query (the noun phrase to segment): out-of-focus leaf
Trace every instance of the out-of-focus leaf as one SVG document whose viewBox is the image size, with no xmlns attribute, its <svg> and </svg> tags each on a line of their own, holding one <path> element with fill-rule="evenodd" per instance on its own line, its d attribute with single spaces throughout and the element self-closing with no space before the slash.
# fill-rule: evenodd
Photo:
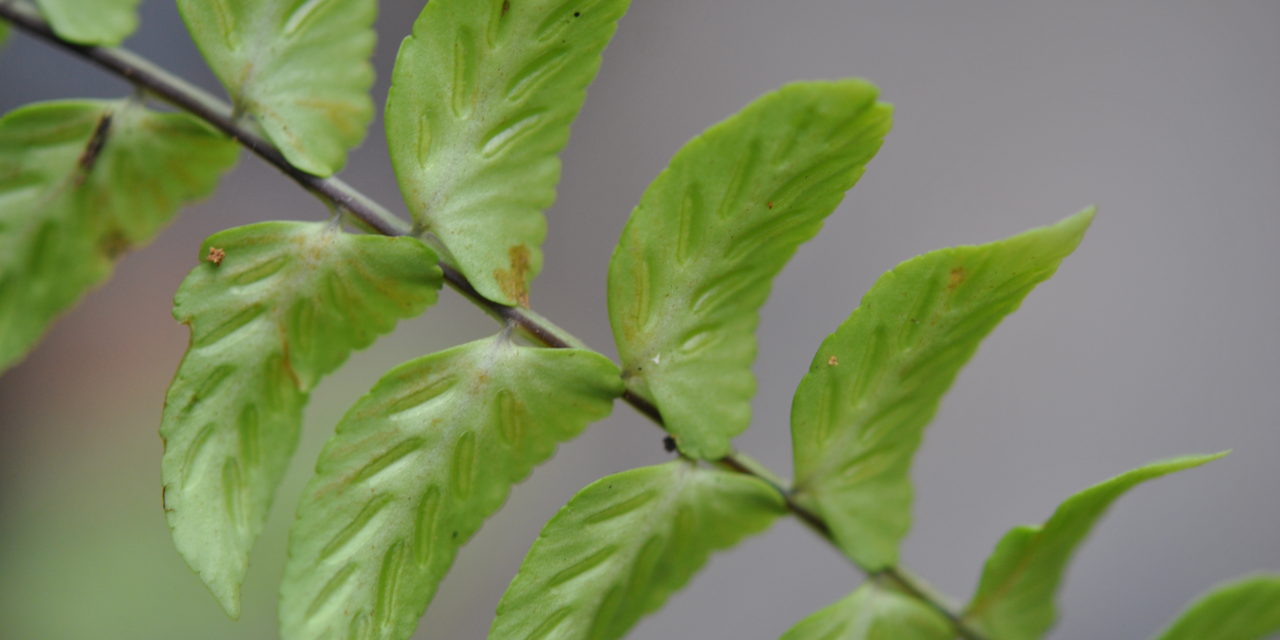
<svg viewBox="0 0 1280 640">
<path fill-rule="evenodd" d="M 86 291 L 108 278 L 117 258 L 127 250 L 148 243 L 182 205 L 210 194 L 222 173 L 235 163 L 239 147 L 188 115 L 155 113 L 131 102 L 69 101 L 27 105 L 0 118 L 0 371 L 12 365 L 36 343 L 54 318 L 74 304 Z"/>
<path fill-rule="evenodd" d="M 280 605 L 283 637 L 287 640 L 319 638 L 408 639 L 459 549 L 505 501 L 510 487 L 551 456 L 558 444 L 576 436 L 588 423 L 605 417 L 622 389 L 616 366 L 599 354 L 581 350 L 520 347 L 501 335 L 414 360 L 391 371 L 346 414 L 322 454 L 304 496 L 293 528 Z"/>
<path fill-rule="evenodd" d="M 373 24 L 377 9 L 377 0 L 178 0 L 179 9 L 197 46 L 230 95 L 237 110 L 252 116 L 292 165 L 313 175 L 328 176 L 343 168 L 348 151 L 363 139 L 374 112 L 369 92 L 375 76 L 370 60 L 376 39 Z"/>
<path fill-rule="evenodd" d="M 951 640 L 956 634 L 950 622 L 936 611 L 918 600 L 868 582 L 847 596 L 805 618 L 783 635 L 781 640 Z"/>
<path fill-rule="evenodd" d="M 964 618 L 991 637 L 1003 640 L 1032 640 L 1042 637 L 1052 626 L 1056 618 L 1054 600 L 1067 566 L 1075 550 L 1112 503 L 1131 488 L 1148 480 L 1209 462 L 1226 454 L 1182 457 L 1156 462 L 1122 474 L 1076 494 L 1063 502 L 1043 525 L 1014 527 L 1000 540 L 985 565 L 977 591 L 965 611 Z"/>
<path fill-rule="evenodd" d="M 1280 575 L 1268 574 L 1248 577 L 1217 586 L 1189 605 L 1170 626 L 1159 635 L 1159 640 L 1262 640 L 1280 632 Z"/>
<path fill-rule="evenodd" d="M 202 261 L 183 282 L 175 298 L 174 317 L 191 327 L 191 342 L 168 393 L 161 432 L 166 443 L 163 461 L 164 505 L 177 548 L 233 618 L 239 614 L 239 587 L 247 571 L 250 551 L 269 510 L 273 495 L 297 442 L 303 406 L 319 378 L 339 367 L 352 350 L 367 347 L 377 336 L 389 332 L 399 319 L 415 315 L 434 302 L 442 281 L 435 254 L 417 239 L 347 234 L 331 223 L 266 222 L 227 230 L 209 237 L 200 249 Z"/>
<path fill-rule="evenodd" d="M 60 38 L 83 45 L 111 46 L 119 45 L 135 31 L 138 25 L 137 6 L 141 0 L 35 0 L 37 6 L 54 31 Z"/>
<path fill-rule="evenodd" d="M 8 38 L 10 29 L 8 22 L 0 19 L 0 47 L 2 47 L 6 42 Z"/>
<path fill-rule="evenodd" d="M 754 331 L 773 279 L 801 244 L 816 234 L 879 148 L 890 125 L 891 107 L 876 101 L 877 89 L 860 80 L 792 84 L 765 96 L 687 143 L 646 191 L 625 228 L 611 261 L 608 280 L 610 317 L 628 383 L 655 402 L 683 454 L 712 460 L 730 452 L 730 439 L 747 428 L 755 381 L 750 369 L 756 353 Z"/>
<path fill-rule="evenodd" d="M 402 44 L 396 63 L 386 113 L 388 144 L 402 193 L 419 227 L 441 241 L 457 265 L 483 296 L 501 303 L 527 305 L 529 284 L 541 269 L 546 222 L 542 212 L 553 204 L 561 167 L 558 154 L 569 138 L 571 124 L 600 65 L 602 54 L 630 0 L 431 0 Z"/>
<path fill-rule="evenodd" d="M 1080 241 L 1093 216 L 1090 209 L 1049 227 L 1032 230 L 999 242 L 939 250 L 906 261 L 880 278 L 845 322 L 823 342 L 796 393 L 791 414 L 797 500 L 822 514 L 843 551 L 870 572 L 897 564 L 899 542 L 908 533 L 913 492 L 909 475 L 913 456 L 944 393 L 985 336 L 1039 283 L 1049 278 Z"/>
<path fill-rule="evenodd" d="M 731 547 L 744 538 L 767 528 L 785 508 L 778 493 L 760 480 L 746 475 L 699 468 L 683 460 L 631 470 L 600 479 L 580 491 L 544 528 L 501 601 L 489 635 L 490 640 L 523 640 L 527 638 L 588 638 L 592 640 L 611 640 L 622 637 L 642 616 L 659 609 L 671 594 L 683 587 L 714 551 Z"/>
</svg>

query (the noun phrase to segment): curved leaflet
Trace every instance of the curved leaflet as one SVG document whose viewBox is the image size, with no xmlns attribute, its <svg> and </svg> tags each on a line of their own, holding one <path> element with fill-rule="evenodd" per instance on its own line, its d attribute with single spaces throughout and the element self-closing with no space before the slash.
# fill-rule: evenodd
<svg viewBox="0 0 1280 640">
<path fill-rule="evenodd" d="M 955 630 L 946 618 L 919 600 L 882 587 L 869 581 L 844 598 L 808 616 L 785 633 L 780 640 L 950 640 L 955 637 Z"/>
<path fill-rule="evenodd" d="M 15 363 L 37 342 L 53 319 L 76 303 L 85 292 L 107 279 L 121 253 L 148 243 L 182 206 L 209 194 L 238 157 L 237 145 L 188 115 L 155 113 L 131 101 L 66 101 L 27 105 L 0 118 L 0 372 Z"/>
<path fill-rule="evenodd" d="M 976 592 L 965 611 L 964 618 L 991 637 L 1006 640 L 1032 640 L 1042 637 L 1052 626 L 1056 618 L 1054 600 L 1067 565 L 1074 551 L 1113 502 L 1134 486 L 1170 473 L 1198 466 L 1227 454 L 1183 457 L 1152 463 L 1117 476 L 1074 495 L 1062 503 L 1043 525 L 1015 527 L 998 542 L 986 563 Z"/>
<path fill-rule="evenodd" d="M 201 262 L 182 283 L 175 298 L 174 317 L 191 328 L 191 342 L 168 392 L 161 431 L 165 446 L 162 468 L 165 510 L 177 548 L 233 618 L 239 614 L 239 588 L 248 567 L 249 554 L 298 439 L 302 411 L 308 395 L 320 378 L 337 368 L 353 350 L 367 347 L 377 336 L 389 332 L 399 319 L 416 315 L 435 301 L 442 280 L 434 253 L 417 239 L 346 234 L 333 223 L 266 222 L 227 230 L 209 237 L 201 247 Z"/>
<path fill-rule="evenodd" d="M 56 34 L 61 38 L 81 45 L 118 46 L 138 28 L 137 6 L 141 0 L 35 0 L 37 6 Z"/>
<path fill-rule="evenodd" d="M 1214 588 L 1189 605 L 1170 626 L 1158 636 L 1158 640 L 1203 640 L 1207 639 L 1262 640 L 1280 632 L 1280 575 L 1265 574 L 1243 578 Z"/>
<path fill-rule="evenodd" d="M 373 24 L 377 10 L 377 0 L 177 0 L 186 26 L 207 62 L 227 90 L 237 111 L 251 115 L 292 165 L 313 175 L 328 176 L 343 168 L 348 151 L 360 143 L 374 114 L 370 92 L 375 74 L 370 60 L 376 40 Z"/>
<path fill-rule="evenodd" d="M 323 451 L 303 497 L 292 532 L 280 606 L 282 634 L 286 640 L 310 638 L 408 639 L 459 549 L 504 502 L 511 486 L 552 455 L 557 445 L 576 436 L 591 422 L 607 416 L 621 388 L 616 366 L 602 356 L 584 350 L 520 347 L 503 334 L 414 360 L 392 370 L 346 414 Z"/>
<path fill-rule="evenodd" d="M 890 125 L 891 107 L 876 101 L 877 89 L 862 80 L 792 84 L 763 97 L 686 144 L 648 188 L 633 213 L 612 256 L 608 277 L 610 318 L 627 382 L 656 404 L 683 454 L 711 460 L 730 453 L 730 439 L 747 428 L 755 380 L 750 369 L 756 353 L 755 328 L 773 279 L 801 244 L 814 236 L 877 151 Z"/>
<path fill-rule="evenodd" d="M 399 51 L 386 110 L 386 128 L 391 156 L 402 193 L 420 229 L 436 236 L 458 267 L 485 297 L 506 304 L 528 306 L 528 287 L 541 268 L 546 222 L 542 212 L 553 204 L 560 173 L 559 153 L 568 140 L 572 123 L 599 68 L 602 54 L 630 0 L 434 0 L 427 4 Z"/>
<path fill-rule="evenodd" d="M 612 640 L 622 637 L 643 615 L 658 610 L 671 594 L 683 587 L 714 551 L 730 548 L 748 536 L 765 530 L 785 509 L 780 495 L 760 479 L 740 474 L 703 469 L 683 460 L 631 470 L 600 479 L 580 491 L 544 528 L 501 601 L 489 635 L 489 640 L 568 639 Z"/>
<path fill-rule="evenodd" d="M 791 417 L 797 500 L 822 514 L 844 552 L 866 570 L 873 571 L 897 564 L 898 546 L 910 526 L 913 493 L 909 475 L 912 458 L 943 395 L 984 338 L 1039 283 L 1049 278 L 1080 242 L 1092 219 L 1091 209 L 1055 224 L 990 244 L 941 249 L 904 262 L 880 278 L 845 322 L 822 343 L 794 397 Z"/>
</svg>

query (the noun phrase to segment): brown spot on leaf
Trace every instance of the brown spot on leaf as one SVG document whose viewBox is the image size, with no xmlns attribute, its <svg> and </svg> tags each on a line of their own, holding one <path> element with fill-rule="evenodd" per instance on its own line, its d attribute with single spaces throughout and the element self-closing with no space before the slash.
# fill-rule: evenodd
<svg viewBox="0 0 1280 640">
<path fill-rule="evenodd" d="M 111 260 L 115 260 L 131 248 L 131 244 L 128 238 L 121 229 L 112 229 L 101 238 L 100 243 L 100 248 L 104 256 Z"/>
<path fill-rule="evenodd" d="M 529 303 L 527 280 L 530 268 L 531 252 L 524 244 L 510 246 L 508 251 L 509 257 L 509 269 L 495 269 L 494 276 L 499 287 L 508 298 L 516 301 L 519 306 L 527 307 Z"/>
<path fill-rule="evenodd" d="M 225 257 L 225 252 L 223 249 L 215 247 L 210 247 L 207 257 L 207 260 L 216 266 L 220 266 L 220 265 Z"/>
<path fill-rule="evenodd" d="M 113 116 L 112 112 L 105 112 L 97 122 L 89 140 L 77 161 L 79 172 L 77 179 L 77 185 L 90 173 L 105 147 L 111 128 Z"/>
<path fill-rule="evenodd" d="M 502 3 L 500 15 L 502 17 L 506 16 L 510 10 L 510 0 L 504 0 L 504 2 Z"/>
<path fill-rule="evenodd" d="M 964 282 L 967 277 L 967 273 L 964 267 L 958 266 L 951 269 L 949 273 L 947 287 L 949 291 L 954 291 L 958 286 Z"/>
<path fill-rule="evenodd" d="M 774 202 L 770 201 L 768 202 L 767 203 L 767 208 L 771 210 L 775 207 Z"/>
<path fill-rule="evenodd" d="M 837 356 L 831 355 L 827 361 L 828 366 L 837 366 L 839 363 Z"/>
</svg>

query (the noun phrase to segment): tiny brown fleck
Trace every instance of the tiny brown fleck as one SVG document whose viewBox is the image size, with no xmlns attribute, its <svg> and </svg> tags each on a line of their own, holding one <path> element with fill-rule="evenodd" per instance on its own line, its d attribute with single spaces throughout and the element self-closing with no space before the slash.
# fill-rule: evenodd
<svg viewBox="0 0 1280 640">
<path fill-rule="evenodd" d="M 767 203 L 767 208 L 771 210 L 775 207 L 774 202 L 770 201 L 768 202 Z"/>
<path fill-rule="evenodd" d="M 217 266 L 219 267 L 225 257 L 225 252 L 223 249 L 215 247 L 211 247 L 208 253 L 207 260 Z"/>
<path fill-rule="evenodd" d="M 959 285 L 963 283 L 967 276 L 966 270 L 962 266 L 958 266 L 951 269 L 949 273 L 948 290 L 955 290 Z"/>
<path fill-rule="evenodd" d="M 510 10 L 510 0 L 504 0 L 501 6 L 501 10 L 500 14 L 501 18 L 506 16 Z"/>
<path fill-rule="evenodd" d="M 828 366 L 837 366 L 839 363 L 837 356 L 831 355 L 827 361 Z"/>
</svg>

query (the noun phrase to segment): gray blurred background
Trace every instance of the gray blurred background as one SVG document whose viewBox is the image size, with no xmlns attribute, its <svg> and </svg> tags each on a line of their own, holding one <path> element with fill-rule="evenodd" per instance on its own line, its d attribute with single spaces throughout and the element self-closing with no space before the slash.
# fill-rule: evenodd
<svg viewBox="0 0 1280 640">
<path fill-rule="evenodd" d="M 1280 1 L 1022 1 L 636 0 L 609 51 L 566 152 L 559 200 L 551 211 L 545 271 L 532 289 L 534 307 L 612 356 L 604 299 L 607 259 L 632 204 L 683 141 L 775 86 L 797 79 L 857 75 L 873 79 L 897 108 L 896 128 L 862 182 L 782 274 L 762 315 L 754 425 L 736 444 L 785 475 L 790 471 L 788 419 L 791 394 L 821 339 L 849 313 L 877 275 L 905 258 L 942 246 L 993 240 L 1098 204 L 1100 216 L 1080 250 L 989 338 L 945 401 L 916 462 L 916 524 L 904 551 L 906 564 L 958 598 L 967 597 L 993 544 L 1010 525 L 1043 520 L 1065 496 L 1135 465 L 1174 454 L 1236 449 L 1228 459 L 1136 489 L 1095 531 L 1068 574 L 1056 638 L 1142 638 L 1152 633 L 1197 592 L 1252 569 L 1280 570 L 1280 391 L 1280 303 L 1275 282 L 1280 262 Z M 195 261 L 199 240 L 218 229 L 264 219 L 321 219 L 327 210 L 276 172 L 247 154 L 212 199 L 186 211 L 151 247 L 126 257 L 113 280 L 58 322 L 38 350 L 0 382 L 0 635 L 17 640 L 273 638 L 274 598 L 294 503 L 320 446 L 342 412 L 388 368 L 408 358 L 488 334 L 495 326 L 454 294 L 353 360 L 312 394 L 303 444 L 253 561 L 240 623 L 227 621 L 171 547 L 160 508 L 158 423 L 164 392 L 187 340 L 169 314 L 171 294 Z M 419 638 L 482 638 L 501 593 L 541 526 L 577 489 L 601 475 L 664 460 L 659 432 L 620 403 L 613 418 L 596 425 L 515 490 L 506 508 L 463 550 L 420 627 Z M 796 522 L 789 520 L 712 561 L 685 590 L 635 629 L 633 638 L 769 638 L 855 587 L 862 577 Z M 0 57 L 0 108 L 60 97 L 117 97 L 129 87 L 61 52 L 16 33 Z M 127 45 L 211 89 L 217 90 L 168 1 L 147 0 L 141 30 Z M 378 123 L 342 177 L 402 212 Z M 382 2 L 376 96 L 381 105 L 396 48 L 423 2 Z"/>
</svg>

